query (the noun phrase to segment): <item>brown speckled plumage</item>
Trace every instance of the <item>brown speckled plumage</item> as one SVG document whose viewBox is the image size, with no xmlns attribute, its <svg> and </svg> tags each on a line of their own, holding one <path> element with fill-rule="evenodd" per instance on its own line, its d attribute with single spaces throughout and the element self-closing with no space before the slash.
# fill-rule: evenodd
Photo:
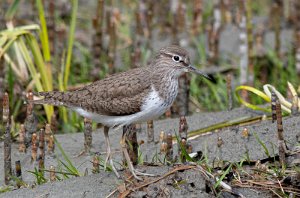
<svg viewBox="0 0 300 198">
<path fill-rule="evenodd" d="M 135 68 L 137 69 L 130 70 L 126 72 L 114 74 L 102 80 L 97 81 L 91 84 L 74 91 L 62 92 L 55 91 L 51 92 L 41 92 L 40 95 L 45 97 L 38 103 L 43 103 L 57 105 L 63 105 L 67 107 L 80 107 L 87 111 L 104 115 L 126 115 L 135 113 L 139 111 L 143 101 L 150 89 L 151 84 L 149 77 L 149 72 L 142 68 Z"/>
</svg>

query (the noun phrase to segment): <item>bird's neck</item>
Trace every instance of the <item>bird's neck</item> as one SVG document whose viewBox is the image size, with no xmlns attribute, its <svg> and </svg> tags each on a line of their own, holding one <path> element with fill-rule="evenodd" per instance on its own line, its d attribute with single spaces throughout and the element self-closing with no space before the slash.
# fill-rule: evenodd
<svg viewBox="0 0 300 198">
<path fill-rule="evenodd" d="M 153 88 L 158 92 L 160 97 L 165 100 L 169 100 L 171 96 L 172 98 L 177 95 L 178 91 L 178 82 L 179 74 L 176 73 L 176 70 L 172 70 L 164 68 L 157 68 L 151 79 Z"/>
</svg>

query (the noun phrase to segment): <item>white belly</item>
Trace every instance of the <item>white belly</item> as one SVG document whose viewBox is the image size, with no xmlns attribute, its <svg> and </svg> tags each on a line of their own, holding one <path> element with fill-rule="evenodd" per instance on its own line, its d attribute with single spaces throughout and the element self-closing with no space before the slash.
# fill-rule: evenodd
<svg viewBox="0 0 300 198">
<path fill-rule="evenodd" d="M 141 111 L 134 114 L 123 116 L 113 116 L 101 115 L 94 113 L 88 112 L 79 107 L 74 108 L 73 110 L 85 117 L 91 119 L 96 122 L 98 123 L 102 123 L 103 125 L 111 127 L 129 125 L 127 124 L 143 122 L 154 119 L 158 117 L 164 113 L 171 105 L 173 101 L 170 104 L 170 101 L 167 102 L 160 98 L 158 93 L 152 86 L 152 90 L 148 96 L 145 100 L 141 108 Z"/>
</svg>

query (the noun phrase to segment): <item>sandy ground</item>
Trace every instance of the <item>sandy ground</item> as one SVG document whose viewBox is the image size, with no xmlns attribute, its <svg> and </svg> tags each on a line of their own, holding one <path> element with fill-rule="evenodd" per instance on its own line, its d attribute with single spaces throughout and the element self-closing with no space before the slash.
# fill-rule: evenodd
<svg viewBox="0 0 300 198">
<path fill-rule="evenodd" d="M 248 153 L 250 159 L 255 160 L 267 158 L 265 151 L 255 138 L 254 133 L 256 133 L 260 140 L 265 143 L 271 156 L 277 155 L 277 141 L 276 124 L 267 119 L 258 123 L 240 127 L 236 126 L 223 129 L 218 131 L 214 131 L 197 137 L 189 141 L 193 147 L 193 151 L 201 151 L 207 155 L 210 163 L 220 160 L 235 162 L 245 159 L 246 153 Z M 105 197 L 123 182 L 118 180 L 113 173 L 101 172 L 98 174 L 91 174 L 92 162 L 92 155 L 84 155 L 77 157 L 83 148 L 83 133 L 74 133 L 76 134 L 56 135 L 64 150 L 82 174 L 87 168 L 89 176 L 68 179 L 60 182 L 50 183 L 38 186 L 33 189 L 23 189 L 5 193 L 0 195 L 0 197 L 71 197 Z M 174 197 L 208 197 L 212 195 L 206 193 L 204 179 L 195 170 L 187 170 L 174 175 L 171 175 L 166 179 L 151 185 L 142 191 L 138 191 L 132 194 L 133 197 L 141 197 L 146 194 L 151 197 L 162 192 L 166 189 Z M 215 124 L 246 117 L 258 116 L 254 112 L 241 108 L 228 112 L 200 113 L 187 117 L 187 121 L 189 126 L 189 132 Z M 288 147 L 291 148 L 296 145 L 299 134 L 300 122 L 300 117 L 288 117 L 283 119 L 284 134 Z M 23 176 L 23 180 L 29 184 L 33 183 L 34 179 L 33 175 L 27 170 L 33 170 L 37 163 L 30 163 L 30 153 L 24 154 L 20 154 L 17 150 L 17 144 L 13 145 L 12 161 L 21 160 Z M 141 145 L 141 151 L 145 161 L 151 161 L 156 152 L 159 152 L 159 144 L 151 143 L 147 143 L 146 125 L 143 125 L 143 130 L 138 135 L 138 139 L 146 142 Z M 167 119 L 154 122 L 155 138 L 157 142 L 161 130 L 174 133 L 178 131 L 179 119 Z M 114 158 L 118 163 L 122 159 L 119 142 L 121 135 L 121 130 L 110 132 L 112 147 L 115 149 Z M 93 152 L 105 152 L 105 144 L 103 136 L 102 129 L 93 133 Z M 151 173 L 160 176 L 173 169 L 173 167 L 162 166 L 164 167 L 144 166 L 139 169 L 144 169 L 147 173 Z M 46 155 L 45 166 L 47 169 L 51 165 L 57 166 L 58 159 L 64 160 L 56 147 L 56 155 Z M 183 187 L 178 189 L 168 183 L 174 176 L 183 178 L 186 182 Z M 255 197 L 260 197 L 262 192 L 246 189 L 238 189 L 248 196 Z M 242 131 L 246 126 L 250 134 L 247 139 L 242 136 Z M 3 160 L 0 160 L 0 178 L 4 178 L 3 171 Z M 3 159 L 3 143 L 0 147 L 0 159 Z M 217 145 L 218 137 L 222 139 L 223 143 L 219 148 Z M 0 187 L 4 183 L 3 179 L 0 179 Z M 174 145 L 175 151 L 176 155 L 176 145 Z M 263 197 L 269 196 L 266 193 Z M 123 176 L 124 171 L 120 172 Z M 105 154 L 100 156 L 104 158 Z"/>
</svg>

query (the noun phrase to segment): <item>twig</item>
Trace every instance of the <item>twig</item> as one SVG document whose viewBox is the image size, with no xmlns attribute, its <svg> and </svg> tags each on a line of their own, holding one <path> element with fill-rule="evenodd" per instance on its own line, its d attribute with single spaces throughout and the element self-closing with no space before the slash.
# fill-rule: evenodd
<svg viewBox="0 0 300 198">
<path fill-rule="evenodd" d="M 149 185 L 157 182 L 169 176 L 170 175 L 171 175 L 178 171 L 186 170 L 191 169 L 197 167 L 194 165 L 190 165 L 188 166 L 181 166 L 172 170 L 164 175 L 158 178 L 148 182 L 142 184 L 134 188 L 126 190 L 126 191 L 119 196 L 120 198 L 124 198 L 128 196 L 130 193 L 139 189 L 145 187 Z"/>
</svg>

